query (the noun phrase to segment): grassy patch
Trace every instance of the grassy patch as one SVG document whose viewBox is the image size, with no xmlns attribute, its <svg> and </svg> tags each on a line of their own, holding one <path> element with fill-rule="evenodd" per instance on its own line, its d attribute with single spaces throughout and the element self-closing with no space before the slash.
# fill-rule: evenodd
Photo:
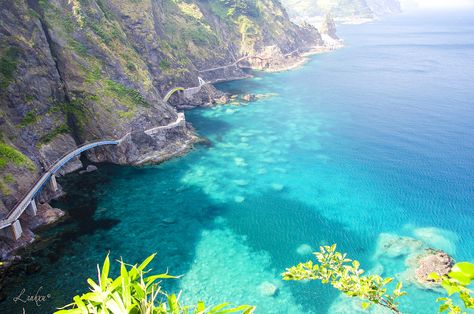
<svg viewBox="0 0 474 314">
<path fill-rule="evenodd" d="M 70 102 L 57 102 L 49 109 L 48 113 L 52 113 L 61 112 L 70 117 L 72 116 L 75 122 L 75 126 L 78 127 L 76 131 L 81 132 L 83 131 L 87 121 L 87 111 L 85 102 L 88 100 L 97 101 L 97 97 L 94 95 L 79 95 L 73 98 Z M 48 136 L 44 136 L 43 142 L 40 139 L 39 145 L 43 144 L 48 142 L 48 138 L 53 138 L 59 134 L 66 133 L 65 128 L 66 124 L 64 124 L 54 132 L 57 134 L 52 134 Z M 68 132 L 72 131 L 68 129 Z M 50 136 L 55 135 L 52 137 Z"/>
<path fill-rule="evenodd" d="M 0 191 L 3 195 L 7 196 L 5 195 L 10 195 L 11 193 L 11 192 L 9 188 L 4 182 L 0 180 Z"/>
<path fill-rule="evenodd" d="M 207 30 L 203 25 L 198 24 L 191 28 L 188 28 L 184 30 L 184 40 L 186 41 L 190 40 L 194 42 L 195 44 L 199 46 L 203 46 L 207 44 L 217 44 L 217 39 L 215 35 Z"/>
<path fill-rule="evenodd" d="M 113 16 L 113 14 L 111 10 L 103 3 L 103 0 L 98 0 L 96 1 L 98 6 L 104 14 L 105 18 L 110 20 Z"/>
<path fill-rule="evenodd" d="M 195 19 L 199 20 L 203 19 L 203 15 L 201 11 L 198 6 L 194 3 L 178 2 L 176 4 L 183 13 Z"/>
<path fill-rule="evenodd" d="M 66 134 L 70 132 L 70 131 L 69 127 L 65 124 L 62 124 L 62 125 L 54 129 L 50 132 L 40 138 L 39 143 L 42 144 L 46 144 L 50 142 L 57 136 L 62 134 Z"/>
<path fill-rule="evenodd" d="M 111 34 L 105 30 L 103 26 L 96 22 L 91 22 L 90 21 L 89 26 L 96 35 L 106 44 L 110 43 L 112 40 L 112 34 Z"/>
<path fill-rule="evenodd" d="M 37 122 L 39 117 L 38 116 L 37 112 L 33 110 L 33 111 L 28 112 L 22 120 L 19 125 L 22 128 L 35 123 Z"/>
<path fill-rule="evenodd" d="M 128 60 L 126 66 L 129 71 L 135 72 L 137 69 L 137 68 L 133 62 L 129 61 Z"/>
<path fill-rule="evenodd" d="M 34 101 L 35 97 L 34 99 L 34 96 L 30 95 L 26 95 L 25 97 L 25 101 L 26 103 L 30 103 Z"/>
<path fill-rule="evenodd" d="M 126 87 L 122 84 L 119 83 L 112 80 L 106 80 L 106 86 L 109 91 L 113 93 L 119 98 L 124 98 L 128 99 L 131 103 L 138 106 L 149 107 L 150 105 L 143 97 L 140 92 L 135 89 Z"/>
<path fill-rule="evenodd" d="M 17 166 L 24 166 L 33 171 L 34 167 L 32 162 L 29 158 L 13 147 L 5 143 L 0 143 L 0 169 L 2 169 L 10 163 L 12 163 Z"/>
<path fill-rule="evenodd" d="M 16 181 L 12 174 L 6 174 L 4 177 L 4 181 L 9 184 L 12 184 L 16 182 Z"/>
<path fill-rule="evenodd" d="M 85 78 L 85 82 L 90 84 L 93 83 L 94 83 L 100 79 L 102 75 L 100 66 L 93 66 L 91 70 L 87 70 L 87 72 Z"/>
<path fill-rule="evenodd" d="M 19 53 L 19 49 L 15 47 L 9 47 L 4 50 L 0 57 L 0 88 L 4 89 L 8 87 L 14 78 L 14 73 L 17 67 Z"/>
<path fill-rule="evenodd" d="M 162 59 L 161 61 L 160 59 L 159 66 L 162 71 L 165 71 L 171 68 L 171 66 L 170 62 L 166 59 Z"/>
<path fill-rule="evenodd" d="M 77 53 L 81 56 L 87 56 L 87 49 L 82 43 L 78 41 L 73 39 L 69 39 L 68 42 L 68 46 L 72 48 L 71 49 Z"/>
</svg>

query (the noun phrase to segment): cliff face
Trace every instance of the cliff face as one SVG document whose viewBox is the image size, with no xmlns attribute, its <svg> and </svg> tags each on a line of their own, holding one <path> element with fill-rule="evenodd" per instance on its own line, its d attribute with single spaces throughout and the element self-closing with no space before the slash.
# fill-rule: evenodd
<svg viewBox="0 0 474 314">
<path fill-rule="evenodd" d="M 196 140 L 191 128 L 185 122 L 177 123 L 178 117 L 176 109 L 161 99 L 173 87 L 191 87 L 200 85 L 198 77 L 211 81 L 242 77 L 246 74 L 237 65 L 239 60 L 248 67 L 268 68 L 288 66 L 287 62 L 294 62 L 299 54 L 322 43 L 320 35 L 315 28 L 298 26 L 292 23 L 280 3 L 275 0 L 20 0 L 14 1 L 0 0 L 0 216 L 4 216 L 42 171 L 62 155 L 82 143 L 99 139 L 125 139 L 118 147 L 97 148 L 87 154 L 91 160 L 130 164 L 163 160 L 184 150 Z M 172 96 L 170 103 L 186 102 L 192 106 L 208 102 L 219 93 L 210 85 L 204 85 L 192 100 Z M 80 161 L 76 160 L 65 167 L 64 173 L 81 167 Z M 154 128 L 154 132 L 143 132 Z"/>
<path fill-rule="evenodd" d="M 331 14 L 335 18 L 339 20 L 346 21 L 361 19 L 372 19 L 384 15 L 397 13 L 401 13 L 401 6 L 399 0 L 319 0 L 315 1 L 307 0 L 283 0 L 282 2 L 290 14 L 291 17 L 297 20 L 302 18 L 309 19 L 317 17 L 321 18 L 327 14 Z"/>
<path fill-rule="evenodd" d="M 371 9 L 374 14 L 374 15 L 379 16 L 388 15 L 396 13 L 400 13 L 402 10 L 400 1 L 396 0 L 367 0 L 367 3 Z"/>
</svg>

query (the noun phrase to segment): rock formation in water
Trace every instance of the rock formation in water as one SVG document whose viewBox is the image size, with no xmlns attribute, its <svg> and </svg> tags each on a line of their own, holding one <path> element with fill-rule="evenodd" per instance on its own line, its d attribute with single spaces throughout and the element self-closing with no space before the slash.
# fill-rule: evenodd
<svg viewBox="0 0 474 314">
<path fill-rule="evenodd" d="M 335 22 L 331 14 L 329 12 L 325 17 L 323 21 L 318 28 L 319 31 L 324 42 L 325 42 L 326 46 L 333 48 L 331 49 L 336 49 L 341 47 L 343 46 L 343 42 L 337 35 L 336 23 Z"/>
<path fill-rule="evenodd" d="M 440 276 L 447 275 L 451 270 L 454 264 L 454 260 L 446 253 L 442 251 L 434 250 L 426 250 L 422 255 L 418 256 L 417 262 L 418 266 L 415 272 L 416 278 L 420 284 L 428 286 L 435 284 L 433 280 L 427 277 L 432 273 L 436 273 Z"/>
<path fill-rule="evenodd" d="M 452 258 L 445 250 L 449 250 L 450 255 L 455 249 L 455 244 L 456 238 L 448 231 L 437 228 L 418 228 L 413 230 L 413 237 L 401 236 L 385 233 L 380 234 L 376 252 L 373 259 L 377 261 L 377 266 L 372 270 L 378 273 L 384 273 L 388 270 L 391 276 L 393 271 L 385 269 L 393 265 L 395 260 L 404 260 L 405 268 L 395 276 L 400 280 L 408 284 L 414 284 L 423 289 L 436 287 L 436 284 L 428 278 L 429 273 L 436 272 L 440 276 L 445 275 L 450 271 L 454 263 Z M 428 231 L 431 235 L 428 239 L 424 236 Z"/>
<path fill-rule="evenodd" d="M 336 25 L 336 24 L 330 13 L 329 13 L 325 16 L 324 20 L 319 28 L 319 30 L 321 34 L 325 34 L 329 36 L 334 39 L 339 39 L 336 33 L 337 32 Z"/>
<path fill-rule="evenodd" d="M 222 96 L 211 84 L 202 85 L 202 80 L 213 82 L 247 76 L 239 66 L 264 69 L 283 69 L 301 60 L 300 54 L 322 44 L 321 36 L 314 27 L 301 27 L 291 22 L 281 4 L 275 0 L 228 1 L 218 0 L 196 1 L 168 0 L 22 0 L 14 1 L 0 0 L 0 216 L 5 216 L 40 174 L 62 155 L 82 143 L 102 139 L 124 139 L 118 147 L 96 148 L 86 154 L 91 161 L 108 161 L 121 164 L 136 164 L 161 161 L 184 151 L 197 139 L 191 127 L 184 122 L 176 123 L 178 116 L 176 108 L 162 100 L 164 95 L 174 87 L 195 88 L 171 97 L 169 103 L 179 106 L 189 107 L 209 103 Z M 62 169 L 63 174 L 83 167 L 77 158 Z M 35 226 L 37 218 L 27 217 L 22 223 L 26 226 Z M 51 196 L 44 192 L 40 199 L 47 202 Z M 153 132 L 143 132 L 154 128 Z"/>
</svg>

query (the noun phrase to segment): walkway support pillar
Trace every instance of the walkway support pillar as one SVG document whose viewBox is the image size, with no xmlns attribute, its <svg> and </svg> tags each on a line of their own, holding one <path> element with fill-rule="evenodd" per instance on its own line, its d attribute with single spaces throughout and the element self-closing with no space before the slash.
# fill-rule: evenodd
<svg viewBox="0 0 474 314">
<path fill-rule="evenodd" d="M 22 228 L 19 220 L 16 220 L 9 226 L 1 230 L 0 231 L 0 235 L 5 237 L 16 241 L 17 240 L 21 237 L 22 233 Z"/>
<path fill-rule="evenodd" d="M 50 187 L 53 192 L 59 191 L 58 190 L 58 186 L 55 175 L 53 175 L 55 174 L 51 175 L 50 180 Z"/>
<path fill-rule="evenodd" d="M 36 216 L 37 212 L 37 206 L 34 198 L 33 198 L 27 208 L 28 213 L 33 216 Z"/>
</svg>

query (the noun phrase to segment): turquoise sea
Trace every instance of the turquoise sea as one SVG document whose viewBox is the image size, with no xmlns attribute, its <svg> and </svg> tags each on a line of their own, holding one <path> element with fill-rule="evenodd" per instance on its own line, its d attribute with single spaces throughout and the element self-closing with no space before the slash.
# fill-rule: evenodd
<svg viewBox="0 0 474 314">
<path fill-rule="evenodd" d="M 39 272 L 18 277 L 17 282 L 7 288 L 7 299 L 0 304 L 0 313 L 20 313 L 24 304 L 15 304 L 11 299 L 24 287 L 33 294 L 40 286 L 52 298 L 40 306 L 26 305 L 26 313 L 48 313 L 56 306 L 68 303 L 76 293 L 86 290 L 86 277 L 95 277 L 95 267 L 109 251 L 114 260 L 122 257 L 130 263 L 138 262 L 154 252 L 159 252 L 153 270 L 183 275 L 181 279 L 166 284 L 167 289 L 182 293 L 183 303 L 202 299 L 210 304 L 225 301 L 257 305 L 257 313 L 363 313 L 358 304 L 338 295 L 333 288 L 313 282 L 283 282 L 280 275 L 287 267 L 312 257 L 308 253 L 322 244 L 337 243 L 340 250 L 359 260 L 365 269 L 403 280 L 410 294 L 402 300 L 404 313 L 436 313 L 438 292 L 420 289 L 405 270 L 423 248 L 443 249 L 458 260 L 474 261 L 474 12 L 450 13 L 404 14 L 365 25 L 341 26 L 339 34 L 345 40 L 346 48 L 312 57 L 308 63 L 297 70 L 280 73 L 255 73 L 255 78 L 221 84 L 216 87 L 234 94 L 251 92 L 260 96 L 256 102 L 187 111 L 186 116 L 200 135 L 209 138 L 212 144 L 197 147 L 185 156 L 159 165 L 140 168 L 100 165 L 97 172 L 82 175 L 72 174 L 60 181 L 69 195 L 54 204 L 68 210 L 72 219 L 40 234 L 49 244 L 29 257 L 42 267 Z M 278 286 L 278 292 L 271 297 L 262 292 L 262 284 Z"/>
</svg>

